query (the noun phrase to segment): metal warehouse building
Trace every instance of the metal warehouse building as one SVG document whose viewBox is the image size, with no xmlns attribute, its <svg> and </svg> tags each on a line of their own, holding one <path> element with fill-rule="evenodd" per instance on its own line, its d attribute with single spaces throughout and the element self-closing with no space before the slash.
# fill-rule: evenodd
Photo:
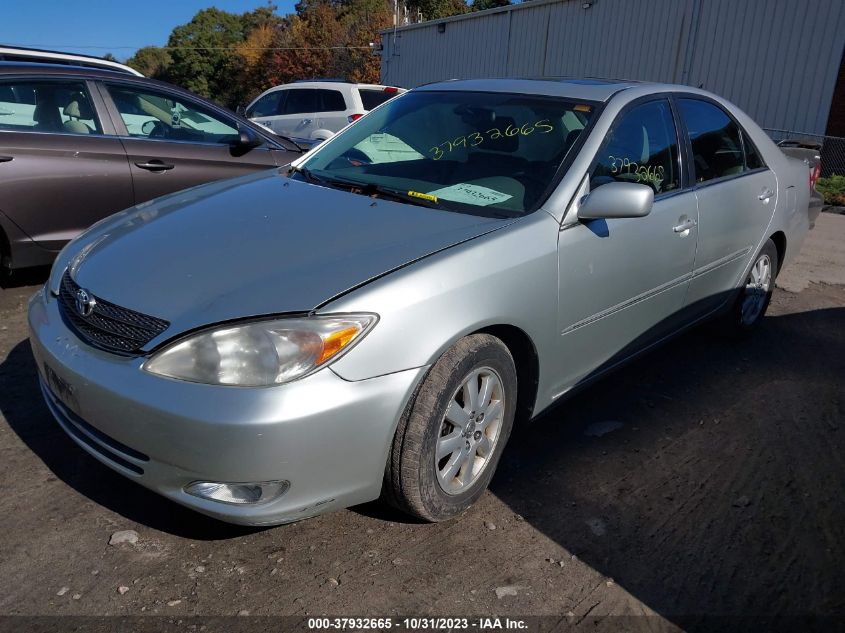
<svg viewBox="0 0 845 633">
<path fill-rule="evenodd" d="M 845 78 L 841 69 L 845 34 L 845 0 L 536 0 L 520 4 L 400 27 L 382 32 L 382 83 L 407 87 L 450 78 L 491 77 L 591 77 L 636 79 L 700 86 L 732 100 L 775 136 L 793 134 L 845 136 Z"/>
</svg>

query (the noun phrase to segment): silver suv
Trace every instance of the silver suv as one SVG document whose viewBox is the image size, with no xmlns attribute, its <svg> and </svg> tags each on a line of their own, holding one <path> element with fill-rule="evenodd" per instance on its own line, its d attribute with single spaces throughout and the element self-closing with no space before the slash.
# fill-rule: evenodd
<svg viewBox="0 0 845 633">
<path fill-rule="evenodd" d="M 302 81 L 271 88 L 260 95 L 246 108 L 246 117 L 266 127 L 277 134 L 307 141 L 324 141 L 374 108 L 407 90 L 394 87 L 370 84 L 361 84 L 331 81 Z"/>
</svg>

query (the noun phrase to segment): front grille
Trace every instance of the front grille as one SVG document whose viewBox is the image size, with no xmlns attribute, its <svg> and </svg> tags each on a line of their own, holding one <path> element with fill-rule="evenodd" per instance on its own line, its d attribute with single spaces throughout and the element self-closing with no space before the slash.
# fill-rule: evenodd
<svg viewBox="0 0 845 633">
<path fill-rule="evenodd" d="M 85 341 L 93 346 L 110 351 L 130 354 L 138 352 L 146 344 L 167 329 L 169 322 L 118 306 L 95 296 L 96 303 L 91 314 L 83 317 L 76 308 L 77 293 L 80 288 L 66 270 L 62 279 L 59 297 L 59 303 L 62 314 L 69 326 Z"/>
</svg>

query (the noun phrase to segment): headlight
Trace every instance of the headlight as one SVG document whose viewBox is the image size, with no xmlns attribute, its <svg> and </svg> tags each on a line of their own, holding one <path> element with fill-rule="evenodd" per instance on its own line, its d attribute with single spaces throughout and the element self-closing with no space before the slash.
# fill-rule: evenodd
<svg viewBox="0 0 845 633">
<path fill-rule="evenodd" d="M 239 325 L 227 325 L 200 332 L 174 343 L 152 356 L 141 368 L 151 373 L 181 380 L 207 384 L 257 387 L 285 383 L 302 377 L 336 359 L 367 333 L 377 320 L 376 315 L 337 315 L 255 321 Z"/>
</svg>

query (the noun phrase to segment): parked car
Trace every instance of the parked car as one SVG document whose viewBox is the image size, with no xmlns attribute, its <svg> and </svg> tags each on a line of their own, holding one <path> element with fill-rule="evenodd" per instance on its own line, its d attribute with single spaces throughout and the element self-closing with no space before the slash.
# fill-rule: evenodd
<svg viewBox="0 0 845 633">
<path fill-rule="evenodd" d="M 50 263 L 62 246 L 89 226 L 108 215 L 159 196 L 199 184 L 281 166 L 301 155 L 301 149 L 239 116 L 193 94 L 170 85 L 121 72 L 63 65 L 0 62 L 0 257 L 5 270 Z"/>
<path fill-rule="evenodd" d="M 400 88 L 369 84 L 360 84 L 335 81 L 302 81 L 270 88 L 248 105 L 245 111 L 247 117 L 276 133 L 307 142 L 324 141 L 374 108 L 406 90 Z"/>
<path fill-rule="evenodd" d="M 824 197 L 816 188 L 816 184 L 822 172 L 821 153 L 821 144 L 809 142 L 798 139 L 785 139 L 778 142 L 777 144 L 785 154 L 803 161 L 807 166 L 809 172 L 810 196 L 809 208 L 810 228 L 814 228 L 817 219 L 824 205 Z"/>
<path fill-rule="evenodd" d="M 480 497 L 492 476 L 512 429 L 613 369 L 698 322 L 717 317 L 738 334 L 761 326 L 780 267 L 799 251 L 808 227 L 808 183 L 805 164 L 786 156 L 746 114 L 714 94 L 681 86 L 600 81 L 467 80 L 427 85 L 390 101 L 283 170 L 198 187 L 117 215 L 95 226 L 65 249 L 28 308 L 31 339 L 45 400 L 62 428 L 87 452 L 118 472 L 185 506 L 236 524 L 278 524 L 383 497 L 406 511 L 431 522 L 455 517 Z M 368 161 L 362 150 L 387 133 L 415 152 Z"/>
<path fill-rule="evenodd" d="M 145 76 L 135 69 L 127 65 L 100 57 L 55 51 L 11 46 L 5 45 L 0 45 L 0 61 L 9 61 L 34 63 L 35 62 L 112 70 L 140 77 Z"/>
</svg>

